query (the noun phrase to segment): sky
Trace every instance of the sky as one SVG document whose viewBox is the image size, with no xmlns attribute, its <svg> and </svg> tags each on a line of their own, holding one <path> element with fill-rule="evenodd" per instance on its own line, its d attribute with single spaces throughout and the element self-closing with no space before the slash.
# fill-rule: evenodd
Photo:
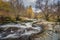
<svg viewBox="0 0 60 40">
<path fill-rule="evenodd" d="M 34 6 L 36 1 L 37 0 L 23 0 L 25 6 L 29 6 L 30 5 Z"/>
<path fill-rule="evenodd" d="M 39 11 L 41 10 L 38 10 L 36 11 L 35 6 L 35 4 L 36 0 L 23 0 L 25 7 L 28 6 L 30 6 L 31 5 L 34 12 L 40 12 Z"/>
<path fill-rule="evenodd" d="M 26 7 L 31 5 L 34 12 L 36 11 L 35 6 L 35 4 L 36 0 L 23 0 L 24 6 Z M 3 0 L 6 1 L 10 1 L 8 0 Z M 38 13 L 40 10 L 37 10 Z"/>
<path fill-rule="evenodd" d="M 34 6 L 36 1 L 37 0 L 23 0 L 24 5 L 27 6 L 31 5 Z M 3 0 L 6 1 L 10 1 L 8 0 Z"/>
<path fill-rule="evenodd" d="M 34 12 L 40 12 L 41 10 L 35 8 L 36 0 L 23 0 L 24 5 L 27 6 L 31 5 Z M 53 0 L 49 0 L 49 3 L 53 3 Z M 57 2 L 57 0 L 54 1 Z"/>
<path fill-rule="evenodd" d="M 31 5 L 33 10 L 33 11 L 38 12 L 42 10 L 37 9 L 37 11 L 35 7 L 36 1 L 37 0 L 23 0 L 23 2 L 25 7 Z M 50 2 L 51 4 L 53 0 L 51 0 Z M 10 0 L 6 0 L 4 1 L 8 1 Z M 58 0 L 54 0 L 56 1 Z"/>
<path fill-rule="evenodd" d="M 27 6 L 32 5 L 33 8 L 35 5 L 36 0 L 23 0 L 24 5 Z M 52 3 L 53 0 L 48 1 L 51 3 Z M 3 0 L 6 1 L 10 1 L 8 0 Z M 54 1 L 57 2 L 57 0 Z"/>
</svg>

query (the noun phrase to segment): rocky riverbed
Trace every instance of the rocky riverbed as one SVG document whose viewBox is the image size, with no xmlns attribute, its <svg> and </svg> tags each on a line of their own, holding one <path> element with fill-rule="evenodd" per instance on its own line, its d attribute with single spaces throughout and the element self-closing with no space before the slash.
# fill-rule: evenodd
<svg viewBox="0 0 60 40">
<path fill-rule="evenodd" d="M 32 26 L 31 23 L 26 23 L 18 24 L 14 24 L 10 23 L 12 24 L 8 24 L 2 25 L 0 27 L 0 40 L 20 40 L 18 39 L 23 40 L 30 40 L 30 36 L 34 35 L 35 34 L 40 33 L 42 30 L 41 26 L 35 25 L 37 26 Z"/>
<path fill-rule="evenodd" d="M 59 23 L 51 22 L 40 22 L 36 23 L 20 23 L 22 24 L 18 23 L 18 24 L 11 23 L 3 25 L 0 25 L 0 40 L 59 40 L 60 38 L 60 30 L 58 29 L 60 29 L 59 25 L 60 27 Z"/>
</svg>

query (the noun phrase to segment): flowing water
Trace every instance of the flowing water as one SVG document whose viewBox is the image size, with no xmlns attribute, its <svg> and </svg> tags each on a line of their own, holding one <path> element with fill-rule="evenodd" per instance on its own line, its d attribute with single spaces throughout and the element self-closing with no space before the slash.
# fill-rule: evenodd
<svg viewBox="0 0 60 40">
<path fill-rule="evenodd" d="M 32 23 L 26 23 L 18 24 L 10 23 L 12 24 L 8 24 L 2 25 L 0 27 L 1 31 L 0 32 L 0 40 L 10 40 L 8 39 L 13 40 L 20 40 L 18 39 L 23 40 L 31 40 L 30 37 L 31 36 L 40 32 L 41 32 L 42 28 L 39 26 L 35 26 L 37 27 L 32 26 Z"/>
</svg>

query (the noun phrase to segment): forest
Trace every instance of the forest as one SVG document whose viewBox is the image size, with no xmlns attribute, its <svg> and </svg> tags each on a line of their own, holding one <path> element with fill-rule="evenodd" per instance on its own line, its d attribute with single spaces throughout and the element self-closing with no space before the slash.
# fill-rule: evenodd
<svg viewBox="0 0 60 40">
<path fill-rule="evenodd" d="M 5 22 L 10 21 L 8 22 L 15 21 L 24 21 L 26 19 L 24 18 L 33 19 L 37 19 L 37 20 L 41 19 L 51 22 L 60 22 L 60 1 L 58 0 L 57 1 L 56 3 L 55 0 L 52 1 L 52 3 L 49 2 L 52 0 L 38 0 L 34 3 L 36 3 L 35 6 L 36 9 L 40 9 L 42 11 L 38 13 L 34 12 L 31 5 L 26 7 L 24 5 L 22 0 L 9 0 L 8 2 L 3 0 L 0 0 L 0 22 Z"/>
</svg>

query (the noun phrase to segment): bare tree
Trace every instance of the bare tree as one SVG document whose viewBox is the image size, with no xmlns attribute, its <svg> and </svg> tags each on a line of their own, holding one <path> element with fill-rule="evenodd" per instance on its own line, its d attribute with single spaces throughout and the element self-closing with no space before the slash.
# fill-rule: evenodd
<svg viewBox="0 0 60 40">
<path fill-rule="evenodd" d="M 51 11 L 52 6 L 51 5 L 53 4 L 49 4 L 49 1 L 51 0 L 37 0 L 36 3 L 36 8 L 38 8 L 42 11 L 44 15 L 46 20 L 49 20 L 49 14 Z"/>
<path fill-rule="evenodd" d="M 14 12 L 16 13 L 14 13 L 16 18 L 19 16 L 21 16 L 23 11 L 24 11 L 24 7 L 23 2 L 22 0 L 10 0 L 10 3 L 13 10 L 14 8 Z"/>
<path fill-rule="evenodd" d="M 58 15 L 57 16 L 57 20 L 59 23 L 60 19 L 60 1 L 58 0 L 56 1 L 58 2 L 53 2 L 53 7 L 51 8 L 55 10 L 52 10 L 54 14 Z M 55 1 L 56 0 L 54 0 L 54 1 Z"/>
<path fill-rule="evenodd" d="M 57 5 L 58 9 L 57 7 L 57 21 L 60 22 L 60 17 L 59 19 L 60 13 L 60 1 L 58 0 Z"/>
</svg>

